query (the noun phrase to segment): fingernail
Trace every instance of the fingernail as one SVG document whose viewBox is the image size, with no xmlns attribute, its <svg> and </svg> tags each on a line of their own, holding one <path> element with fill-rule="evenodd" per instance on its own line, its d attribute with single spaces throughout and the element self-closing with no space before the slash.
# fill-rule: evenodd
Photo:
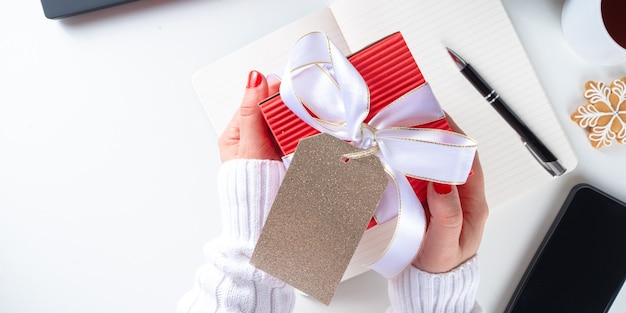
<svg viewBox="0 0 626 313">
<path fill-rule="evenodd" d="M 436 192 L 441 195 L 444 195 L 450 193 L 452 190 L 452 186 L 447 184 L 442 184 L 434 182 L 433 183 L 433 187 L 435 191 Z"/>
<path fill-rule="evenodd" d="M 256 87 L 260 85 L 262 80 L 262 75 L 257 71 L 254 70 L 249 73 L 247 85 L 246 87 L 248 88 L 252 88 Z"/>
<path fill-rule="evenodd" d="M 268 85 L 272 85 L 271 84 L 276 82 L 280 82 L 280 77 L 279 77 L 275 74 L 270 74 L 266 77 L 268 84 Z"/>
</svg>

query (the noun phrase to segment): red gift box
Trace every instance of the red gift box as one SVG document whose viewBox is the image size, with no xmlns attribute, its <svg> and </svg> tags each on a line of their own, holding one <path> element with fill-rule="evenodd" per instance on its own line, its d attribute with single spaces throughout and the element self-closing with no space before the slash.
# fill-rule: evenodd
<svg viewBox="0 0 626 313">
<path fill-rule="evenodd" d="M 367 122 L 386 106 L 412 90 L 426 83 L 424 78 L 401 34 L 397 32 L 375 43 L 352 55 L 348 59 L 364 79 L 370 91 L 370 110 L 365 122 Z M 295 150 L 299 140 L 318 134 L 319 132 L 296 116 L 283 102 L 278 94 L 261 102 L 261 109 L 269 128 L 284 156 L 292 154 Z M 423 201 L 426 199 L 426 181 L 407 177 L 418 198 Z M 445 118 L 428 123 L 412 127 L 417 128 L 435 128 L 445 130 L 451 130 Z M 368 229 L 376 224 L 376 220 L 372 219 Z"/>
</svg>

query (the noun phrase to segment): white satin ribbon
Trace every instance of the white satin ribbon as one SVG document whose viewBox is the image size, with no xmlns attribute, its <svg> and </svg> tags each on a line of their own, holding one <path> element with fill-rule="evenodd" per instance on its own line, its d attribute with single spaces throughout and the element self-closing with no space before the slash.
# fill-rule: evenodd
<svg viewBox="0 0 626 313">
<path fill-rule="evenodd" d="M 377 261 L 367 266 L 388 278 L 397 275 L 409 265 L 419 250 L 426 226 L 424 210 L 406 176 L 449 184 L 463 184 L 471 168 L 477 143 L 470 138 L 453 132 L 435 129 L 417 129 L 408 127 L 431 122 L 445 117 L 429 86 L 425 84 L 409 92 L 384 108 L 365 125 L 364 121 L 369 112 L 369 90 L 363 78 L 348 60 L 324 33 L 314 32 L 302 37 L 294 46 L 280 88 L 280 93 L 283 101 L 298 117 L 317 130 L 347 141 L 363 149 L 379 148 L 376 153 L 389 176 L 389 183 L 377 210 L 376 216 L 385 220 L 398 216 L 395 235 L 385 252 Z"/>
</svg>

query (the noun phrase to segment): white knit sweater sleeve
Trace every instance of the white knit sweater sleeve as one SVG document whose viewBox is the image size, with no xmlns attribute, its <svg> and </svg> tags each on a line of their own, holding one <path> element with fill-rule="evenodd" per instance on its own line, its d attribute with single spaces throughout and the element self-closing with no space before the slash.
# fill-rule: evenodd
<svg viewBox="0 0 626 313">
<path fill-rule="evenodd" d="M 475 256 L 450 272 L 438 274 L 427 273 L 411 266 L 398 276 L 389 280 L 388 290 L 391 306 L 387 312 L 392 313 L 481 313 L 482 309 L 475 300 L 479 282 L 479 274 L 477 257 Z"/>
<path fill-rule="evenodd" d="M 208 243 L 204 249 L 209 261 L 197 270 L 194 287 L 179 301 L 177 313 L 207 312 L 292 312 L 295 300 L 293 288 L 281 281 L 253 267 L 248 263 L 285 171 L 283 164 L 279 161 L 259 160 L 233 160 L 223 163 L 218 177 L 220 204 L 223 231 L 220 237 Z"/>
</svg>

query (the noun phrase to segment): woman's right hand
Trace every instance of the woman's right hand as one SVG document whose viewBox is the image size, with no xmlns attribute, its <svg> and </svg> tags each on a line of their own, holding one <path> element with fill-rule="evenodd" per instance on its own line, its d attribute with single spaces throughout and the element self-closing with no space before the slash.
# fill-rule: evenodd
<svg viewBox="0 0 626 313">
<path fill-rule="evenodd" d="M 488 213 L 488 207 L 485 195 L 484 184 L 484 176 L 477 153 L 472 166 L 472 173 L 464 185 L 455 186 L 429 182 L 427 193 L 427 203 L 425 207 L 427 222 L 427 227 L 420 251 L 413 261 L 413 265 L 423 271 L 433 273 L 444 273 L 454 269 L 472 257 L 477 253 L 481 240 Z M 453 120 L 447 116 L 448 123 L 455 132 L 463 133 Z"/>
</svg>

